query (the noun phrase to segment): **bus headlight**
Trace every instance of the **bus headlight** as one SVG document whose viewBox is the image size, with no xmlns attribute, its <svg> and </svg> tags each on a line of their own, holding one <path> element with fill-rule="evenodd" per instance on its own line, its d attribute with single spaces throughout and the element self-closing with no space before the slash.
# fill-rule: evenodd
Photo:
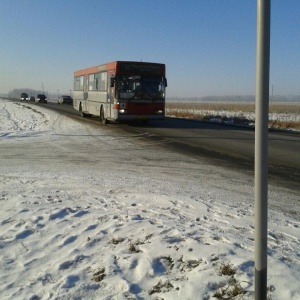
<svg viewBox="0 0 300 300">
<path fill-rule="evenodd" d="M 127 112 L 125 109 L 121 109 L 120 108 L 119 113 L 124 114 L 128 113 Z"/>
<path fill-rule="evenodd" d="M 154 113 L 159 114 L 163 114 L 163 110 L 158 110 Z"/>
</svg>

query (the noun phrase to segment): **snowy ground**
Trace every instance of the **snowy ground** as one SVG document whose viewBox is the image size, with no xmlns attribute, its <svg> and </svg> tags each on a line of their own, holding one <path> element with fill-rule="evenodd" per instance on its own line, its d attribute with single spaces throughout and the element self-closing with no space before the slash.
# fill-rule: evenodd
<svg viewBox="0 0 300 300">
<path fill-rule="evenodd" d="M 251 120 L 255 120 L 255 113 L 251 112 L 232 112 L 224 110 L 210 110 L 190 109 L 177 109 L 176 112 L 178 113 L 190 115 L 190 114 L 206 116 L 220 116 L 225 117 L 229 119 L 239 118 L 240 119 Z M 272 121 L 296 122 L 300 122 L 300 115 L 297 113 L 269 113 L 268 116 L 269 120 Z M 166 112 L 172 114 L 172 110 L 170 109 Z M 219 117 L 220 121 L 222 120 Z"/>
<path fill-rule="evenodd" d="M 218 299 L 224 299 L 232 290 L 246 292 L 231 299 L 254 299 L 254 235 L 253 180 L 249 174 L 216 167 L 207 162 L 163 150 L 157 143 L 143 135 L 121 136 L 116 125 L 113 131 L 107 126 L 95 126 L 78 123 L 43 107 L 27 103 L 16 103 L 0 100 L 0 181 L 0 256 L 1 260 L 0 287 L 0 299 L 216 299 L 212 295 L 225 294 Z M 295 192 L 270 185 L 270 200 L 268 242 L 268 283 L 270 299 L 300 300 L 300 241 L 299 196 Z M 273 203 L 298 203 L 293 216 L 271 209 Z"/>
</svg>

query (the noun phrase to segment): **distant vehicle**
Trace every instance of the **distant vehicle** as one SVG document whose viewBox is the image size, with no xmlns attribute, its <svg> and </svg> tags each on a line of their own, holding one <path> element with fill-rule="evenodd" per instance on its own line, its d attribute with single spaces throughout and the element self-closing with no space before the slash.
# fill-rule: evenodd
<svg viewBox="0 0 300 300">
<path fill-rule="evenodd" d="M 22 101 L 29 101 L 29 98 L 27 93 L 22 93 L 20 99 Z"/>
<path fill-rule="evenodd" d="M 34 96 L 30 96 L 29 102 L 30 101 L 35 101 L 35 97 Z"/>
<path fill-rule="evenodd" d="M 146 122 L 149 120 L 160 120 L 164 119 L 165 109 L 165 93 L 167 82 L 165 75 L 165 64 L 157 63 L 126 61 L 116 61 L 84 69 L 74 72 L 74 108 L 80 112 L 82 117 L 92 116 L 90 115 L 98 116 L 104 124 L 110 121 L 130 121 L 139 120 Z"/>
<path fill-rule="evenodd" d="M 73 101 L 72 97 L 71 97 L 67 95 L 61 95 L 58 99 L 58 105 L 63 104 L 73 105 Z"/>
<path fill-rule="evenodd" d="M 47 97 L 43 94 L 38 94 L 35 99 L 35 102 L 39 103 L 43 103 L 47 104 Z"/>
</svg>

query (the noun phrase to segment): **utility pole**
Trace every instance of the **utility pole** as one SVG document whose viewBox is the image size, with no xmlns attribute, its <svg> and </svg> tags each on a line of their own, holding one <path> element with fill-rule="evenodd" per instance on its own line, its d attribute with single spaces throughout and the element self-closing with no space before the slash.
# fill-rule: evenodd
<svg viewBox="0 0 300 300">
<path fill-rule="evenodd" d="M 255 128 L 255 300 L 267 300 L 267 239 L 268 217 L 268 122 L 269 100 L 269 84 L 270 62 L 270 12 L 271 0 L 257 0 L 257 20 L 256 77 L 256 105 Z"/>
</svg>

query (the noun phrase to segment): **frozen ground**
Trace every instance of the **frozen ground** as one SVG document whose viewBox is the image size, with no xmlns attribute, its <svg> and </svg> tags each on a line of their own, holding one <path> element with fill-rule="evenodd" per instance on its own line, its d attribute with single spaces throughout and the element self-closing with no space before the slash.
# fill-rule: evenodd
<svg viewBox="0 0 300 300">
<path fill-rule="evenodd" d="M 41 106 L 16 103 L 0 100 L 0 186 L 0 257 L 1 261 L 0 284 L 0 299 L 214 299 L 213 295 L 224 295 L 222 299 L 234 291 L 245 291 L 233 299 L 254 299 L 254 233 L 253 180 L 249 174 L 216 167 L 207 162 L 163 150 L 157 143 L 143 135 L 120 136 L 118 129 L 112 131 L 109 126 L 95 126 L 78 123 Z M 299 195 L 280 187 L 270 186 L 269 198 L 270 203 L 268 239 L 268 283 L 270 299 L 300 300 L 300 242 Z M 294 216 L 273 210 L 272 203 L 297 204 Z"/>
</svg>

